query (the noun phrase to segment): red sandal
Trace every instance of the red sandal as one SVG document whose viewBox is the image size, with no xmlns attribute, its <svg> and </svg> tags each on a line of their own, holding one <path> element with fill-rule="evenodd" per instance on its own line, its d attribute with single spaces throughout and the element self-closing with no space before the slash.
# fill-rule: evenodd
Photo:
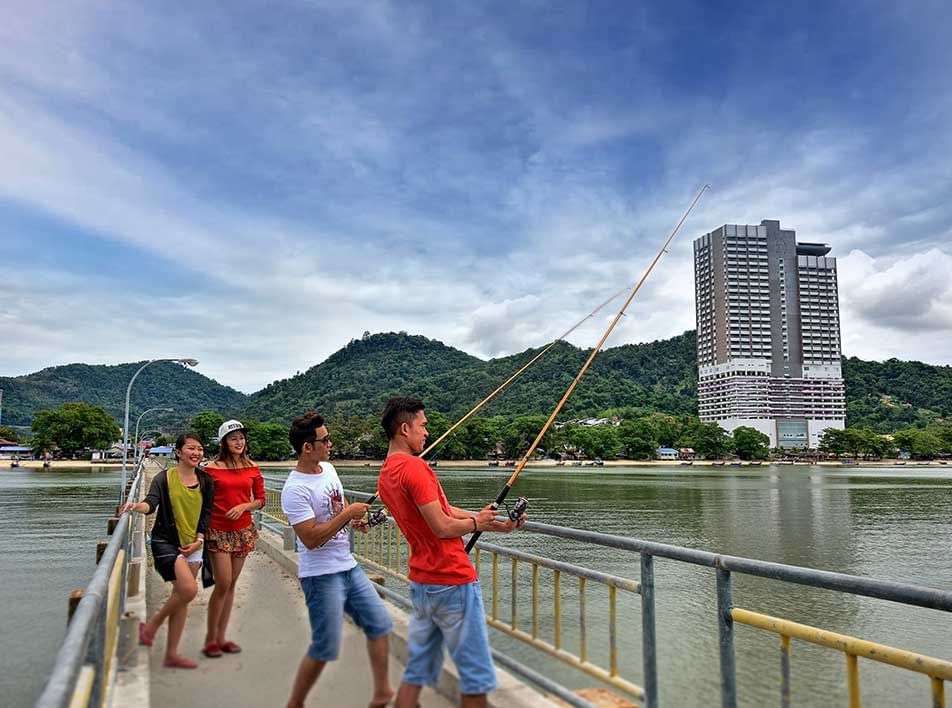
<svg viewBox="0 0 952 708">
<path fill-rule="evenodd" d="M 153 645 L 155 634 L 149 630 L 147 624 L 144 622 L 140 622 L 139 629 L 139 640 L 140 644 L 150 647 Z"/>
<path fill-rule="evenodd" d="M 218 658 L 222 656 L 223 647 L 216 642 L 208 642 L 201 651 L 207 658 Z"/>
<path fill-rule="evenodd" d="M 194 669 L 198 668 L 198 663 L 185 657 L 177 656 L 171 659 L 167 658 L 163 661 L 163 666 L 170 668 Z"/>
<path fill-rule="evenodd" d="M 240 646 L 235 643 L 231 641 L 226 641 L 220 645 L 221 651 L 226 653 L 233 654 L 240 653 L 242 650 Z"/>
</svg>

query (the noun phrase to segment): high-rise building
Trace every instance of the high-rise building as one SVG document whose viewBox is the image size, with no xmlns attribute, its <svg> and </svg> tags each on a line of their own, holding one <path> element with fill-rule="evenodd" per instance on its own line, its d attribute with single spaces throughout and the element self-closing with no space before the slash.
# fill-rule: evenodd
<svg viewBox="0 0 952 708">
<path fill-rule="evenodd" d="M 699 416 L 705 422 L 715 421 L 729 432 L 742 425 L 755 428 L 769 435 L 772 447 L 817 447 L 823 431 L 830 427 L 842 429 L 845 423 L 845 391 L 842 375 L 836 259 L 828 256 L 830 246 L 816 243 L 797 243 L 795 231 L 781 228 L 778 220 L 764 220 L 758 225 L 724 225 L 694 241 L 697 335 Z"/>
</svg>

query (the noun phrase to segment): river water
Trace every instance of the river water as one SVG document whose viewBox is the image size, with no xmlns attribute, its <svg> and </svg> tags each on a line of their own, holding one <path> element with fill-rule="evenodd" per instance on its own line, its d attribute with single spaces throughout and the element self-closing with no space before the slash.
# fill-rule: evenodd
<svg viewBox="0 0 952 708">
<path fill-rule="evenodd" d="M 114 510 L 120 485 L 120 473 L 114 469 L 90 468 L 45 471 L 20 468 L 9 470 L 4 462 L 0 472 L 0 638 L 0 704 L 11 707 L 30 706 L 42 689 L 65 633 L 68 594 L 71 589 L 85 586 L 95 571 L 95 541 L 107 539 L 106 520 Z"/>
<path fill-rule="evenodd" d="M 780 562 L 903 581 L 952 590 L 952 473 L 942 469 L 889 470 L 806 467 L 706 468 L 528 468 L 512 494 L 528 496 L 533 520 Z M 92 575 L 95 541 L 105 536 L 105 520 L 113 508 L 119 473 L 94 470 L 46 472 L 4 469 L 0 473 L 0 678 L 4 706 L 27 706 L 41 689 L 65 628 L 66 596 L 70 588 L 83 586 Z M 655 560 L 659 673 L 662 705 L 697 707 L 719 703 L 718 653 L 713 570 L 662 559 Z M 952 660 L 952 617 L 945 613 L 734 575 L 734 605 Z M 776 637 L 748 627 L 735 627 L 739 702 L 744 707 L 779 703 L 779 643 Z M 795 705 L 809 706 L 845 705 L 845 661 L 840 653 L 793 642 L 792 682 Z M 637 555 L 524 533 L 485 539 L 634 579 L 639 574 Z M 929 681 L 925 677 L 860 660 L 864 706 L 930 705 Z M 438 472 L 452 504 L 475 509 L 494 498 L 509 472 L 492 468 L 439 468 Z M 618 618 L 621 674 L 641 684 L 640 598 L 620 592 Z M 590 585 L 586 611 L 589 655 L 593 661 L 607 666 L 607 593 Z M 493 644 L 574 688 L 596 685 L 594 681 L 495 632 Z M 578 585 L 564 577 L 562 591 L 566 648 L 577 650 Z M 372 492 L 377 477 L 371 468 L 340 468 L 341 477 L 348 488 Z M 553 629 L 551 576 L 543 572 L 541 633 L 551 641 Z M 522 569 L 519 600 L 521 628 L 529 630 L 529 571 Z M 505 563 L 500 618 L 509 618 L 508 567 Z M 490 564 L 483 560 L 484 585 L 489 583 Z"/>
</svg>

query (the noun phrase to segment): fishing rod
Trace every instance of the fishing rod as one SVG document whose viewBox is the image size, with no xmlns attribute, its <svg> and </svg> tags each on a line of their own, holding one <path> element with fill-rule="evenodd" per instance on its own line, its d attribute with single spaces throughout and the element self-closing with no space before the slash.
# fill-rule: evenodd
<svg viewBox="0 0 952 708">
<path fill-rule="evenodd" d="M 382 508 L 372 512 L 368 509 L 369 518 L 366 525 L 371 528 L 379 525 L 385 522 L 388 516 L 386 510 Z M 345 527 L 352 521 L 348 518 L 344 523 L 340 524 L 328 538 L 323 543 L 319 544 L 318 548 L 322 547 L 339 533 Z M 378 494 L 374 492 L 365 503 L 371 505 L 376 501 Z"/>
<path fill-rule="evenodd" d="M 418 455 L 423 458 L 468 419 L 477 412 L 541 358 L 560 341 L 566 338 L 579 327 L 594 316 L 608 304 L 627 291 L 627 286 L 618 290 L 588 314 L 550 343 L 534 357 L 517 371 L 446 431 L 434 442 Z M 387 515 L 386 510 L 382 508 L 369 513 L 368 526 L 372 528 L 385 522 Z M 372 505 L 379 496 L 376 491 L 365 503 Z M 333 537 L 348 524 L 349 520 L 340 525 L 328 540 Z M 518 509 L 520 515 L 525 509 L 525 504 Z M 327 541 L 318 546 L 323 546 Z"/>
<path fill-rule="evenodd" d="M 695 197 L 642 276 L 633 288 L 610 324 L 573 380 L 526 452 L 516 465 L 514 471 L 491 506 L 494 510 L 503 504 L 509 492 L 531 456 L 551 426 L 594 359 L 624 314 L 645 281 L 661 258 L 691 212 L 710 185 L 706 183 Z M 471 535 L 466 547 L 466 552 L 470 552 L 483 532 L 477 530 Z M 523 504 L 523 499 L 519 499 L 519 504 Z M 510 512 L 510 519 L 515 512 Z"/>
<path fill-rule="evenodd" d="M 422 459 L 452 433 L 533 365 L 559 342 L 563 340 L 588 320 L 592 318 L 603 308 L 628 290 L 627 286 L 618 290 L 570 328 L 552 341 L 534 357 L 501 384 L 425 449 L 419 455 Z"/>
</svg>

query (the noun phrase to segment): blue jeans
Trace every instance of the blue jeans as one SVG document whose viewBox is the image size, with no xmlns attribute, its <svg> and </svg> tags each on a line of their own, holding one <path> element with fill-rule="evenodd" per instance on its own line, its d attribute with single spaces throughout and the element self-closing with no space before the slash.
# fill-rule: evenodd
<svg viewBox="0 0 952 708">
<path fill-rule="evenodd" d="M 409 655 L 403 683 L 436 686 L 442 670 L 445 644 L 459 672 L 461 693 L 465 695 L 484 694 L 496 689 L 496 675 L 492 661 L 479 581 L 462 585 L 442 585 L 410 583 L 410 591 L 413 608 L 409 620 L 408 633 Z"/>
<path fill-rule="evenodd" d="M 332 661 L 338 658 L 342 631 L 343 615 L 345 611 L 370 639 L 376 639 L 390 633 L 394 627 L 386 607 L 359 564 L 347 571 L 324 575 L 304 577 L 300 579 L 308 610 L 312 635 L 307 655 L 317 661 Z"/>
</svg>

